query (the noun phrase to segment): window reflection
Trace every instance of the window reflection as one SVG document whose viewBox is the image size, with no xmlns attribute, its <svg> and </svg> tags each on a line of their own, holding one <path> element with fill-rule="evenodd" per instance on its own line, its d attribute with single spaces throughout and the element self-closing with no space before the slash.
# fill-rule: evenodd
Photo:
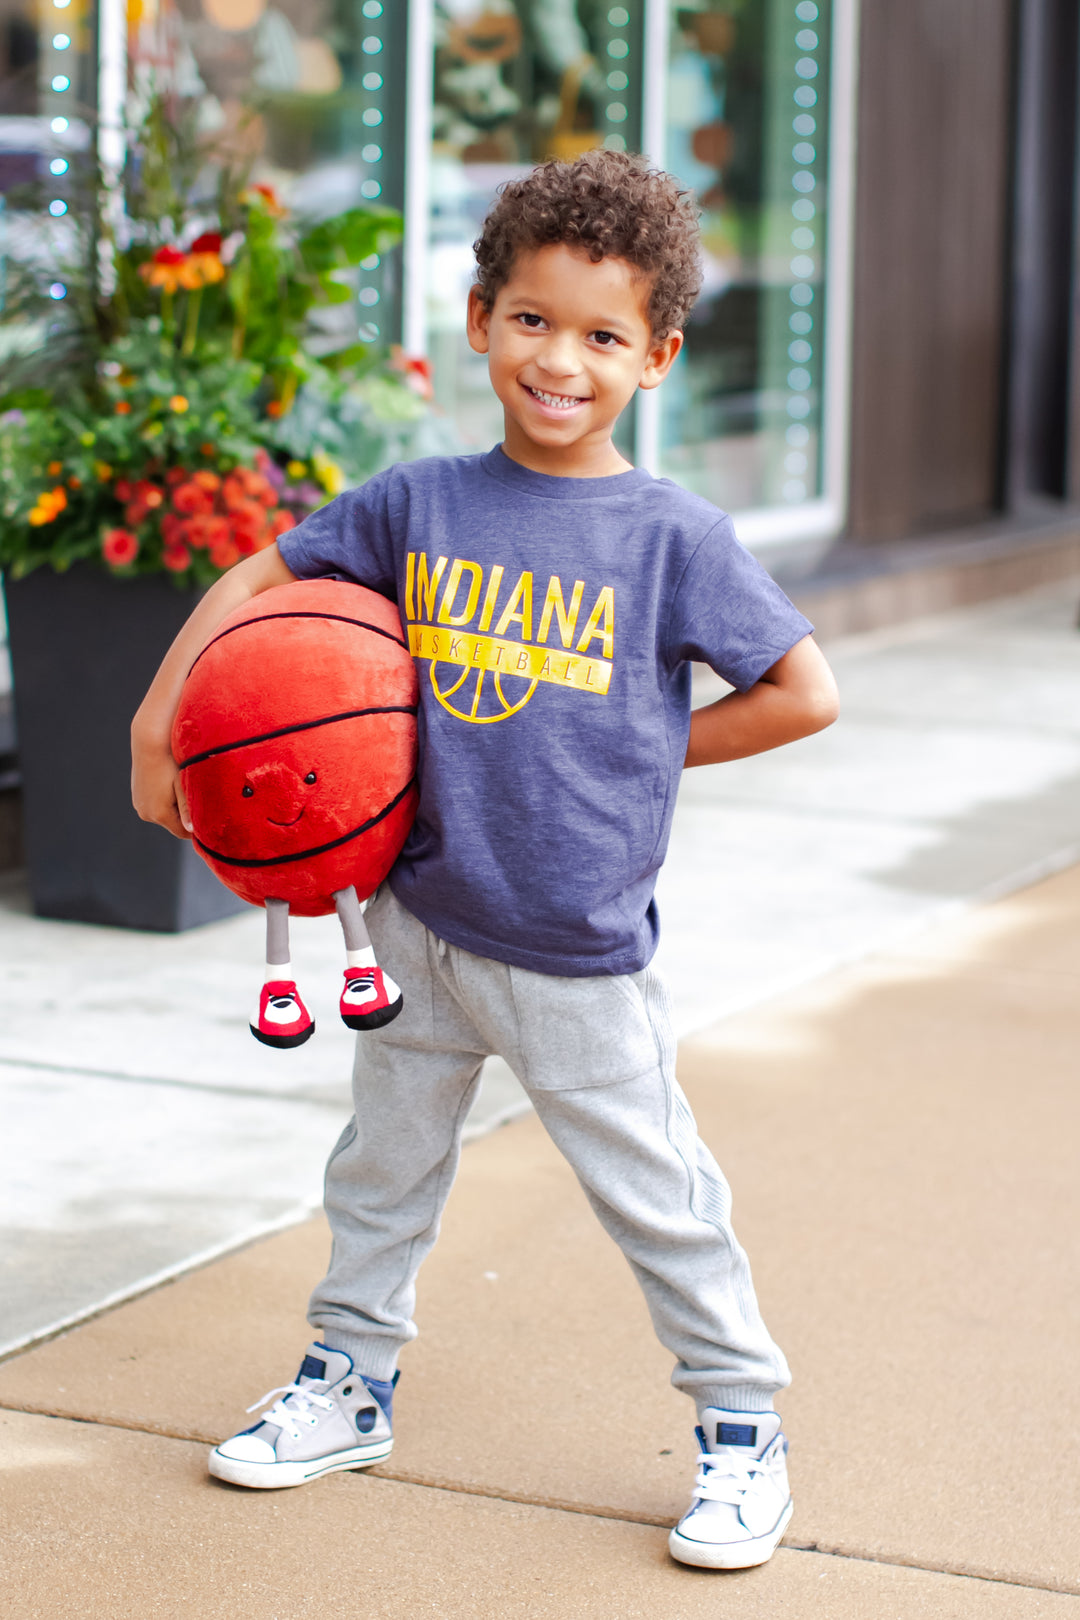
<svg viewBox="0 0 1080 1620">
<path fill-rule="evenodd" d="M 474 276 L 473 243 L 498 185 L 548 157 L 570 160 L 599 145 L 618 150 L 636 149 L 640 140 L 642 0 L 613 4 L 608 0 L 436 0 L 432 173 L 432 211 L 428 314 L 437 397 L 469 445 L 486 447 L 501 437 L 501 415 L 487 385 L 485 361 L 471 354 L 464 339 L 464 303 Z"/>
<path fill-rule="evenodd" d="M 706 276 L 703 292 L 688 327 L 686 349 L 661 395 L 664 470 L 698 492 L 733 510 L 798 503 L 818 493 L 821 412 L 824 212 L 828 6 L 808 0 L 708 0 L 703 6 L 673 8 L 669 73 L 667 165 L 696 191 L 701 203 Z"/>
</svg>

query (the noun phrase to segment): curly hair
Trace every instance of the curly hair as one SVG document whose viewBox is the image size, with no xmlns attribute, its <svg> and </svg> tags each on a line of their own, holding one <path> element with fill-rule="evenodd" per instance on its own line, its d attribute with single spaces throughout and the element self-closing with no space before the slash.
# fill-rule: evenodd
<svg viewBox="0 0 1080 1620">
<path fill-rule="evenodd" d="M 594 264 L 609 256 L 624 259 L 651 282 L 647 313 L 654 337 L 662 340 L 673 330 L 681 329 L 699 292 L 702 280 L 697 209 L 691 196 L 668 173 L 649 167 L 647 158 L 599 149 L 589 151 L 572 162 L 546 161 L 520 180 L 504 183 L 474 245 L 481 302 L 489 312 L 510 275 L 516 255 L 559 243 L 585 251 Z"/>
</svg>

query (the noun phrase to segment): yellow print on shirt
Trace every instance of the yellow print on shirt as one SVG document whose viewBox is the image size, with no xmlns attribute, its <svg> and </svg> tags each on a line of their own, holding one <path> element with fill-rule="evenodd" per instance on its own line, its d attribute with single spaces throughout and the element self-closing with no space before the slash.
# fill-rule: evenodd
<svg viewBox="0 0 1080 1620">
<path fill-rule="evenodd" d="M 474 724 L 493 724 L 523 710 L 542 681 L 578 691 L 608 694 L 614 659 L 614 587 L 601 586 L 585 613 L 586 583 L 578 578 L 567 592 L 557 574 L 546 580 L 525 569 L 513 580 L 499 563 L 486 570 L 477 562 L 440 556 L 433 561 L 424 553 L 408 552 L 406 562 L 405 614 L 411 655 L 428 661 L 432 689 L 441 705 L 458 718 Z"/>
</svg>

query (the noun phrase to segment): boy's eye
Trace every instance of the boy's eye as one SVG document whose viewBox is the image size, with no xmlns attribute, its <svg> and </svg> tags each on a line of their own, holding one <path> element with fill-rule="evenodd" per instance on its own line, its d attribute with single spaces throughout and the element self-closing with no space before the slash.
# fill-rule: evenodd
<svg viewBox="0 0 1080 1620">
<path fill-rule="evenodd" d="M 304 782 L 309 785 L 315 784 L 317 780 L 317 774 L 313 771 L 309 771 L 304 778 Z"/>
<path fill-rule="evenodd" d="M 528 327 L 534 329 L 542 325 L 543 321 L 541 317 L 532 313 L 523 313 L 518 317 L 520 321 Z"/>
<path fill-rule="evenodd" d="M 615 346 L 619 340 L 612 333 L 603 330 L 593 333 L 594 342 L 603 347 L 608 347 Z"/>
</svg>

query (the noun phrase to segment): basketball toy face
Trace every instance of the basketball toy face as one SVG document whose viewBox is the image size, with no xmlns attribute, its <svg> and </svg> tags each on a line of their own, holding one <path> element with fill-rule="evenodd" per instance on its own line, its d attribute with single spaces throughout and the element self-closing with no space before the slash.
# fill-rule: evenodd
<svg viewBox="0 0 1080 1620">
<path fill-rule="evenodd" d="M 190 809 L 196 848 L 222 881 L 245 900 L 260 905 L 269 897 L 287 901 L 294 915 L 320 915 L 333 910 L 333 893 L 352 884 L 362 900 L 380 884 L 402 847 L 415 813 L 417 679 L 395 607 L 374 592 L 343 582 L 316 580 L 276 587 L 228 617 L 196 661 L 185 684 L 173 729 L 173 749 Z"/>
</svg>

